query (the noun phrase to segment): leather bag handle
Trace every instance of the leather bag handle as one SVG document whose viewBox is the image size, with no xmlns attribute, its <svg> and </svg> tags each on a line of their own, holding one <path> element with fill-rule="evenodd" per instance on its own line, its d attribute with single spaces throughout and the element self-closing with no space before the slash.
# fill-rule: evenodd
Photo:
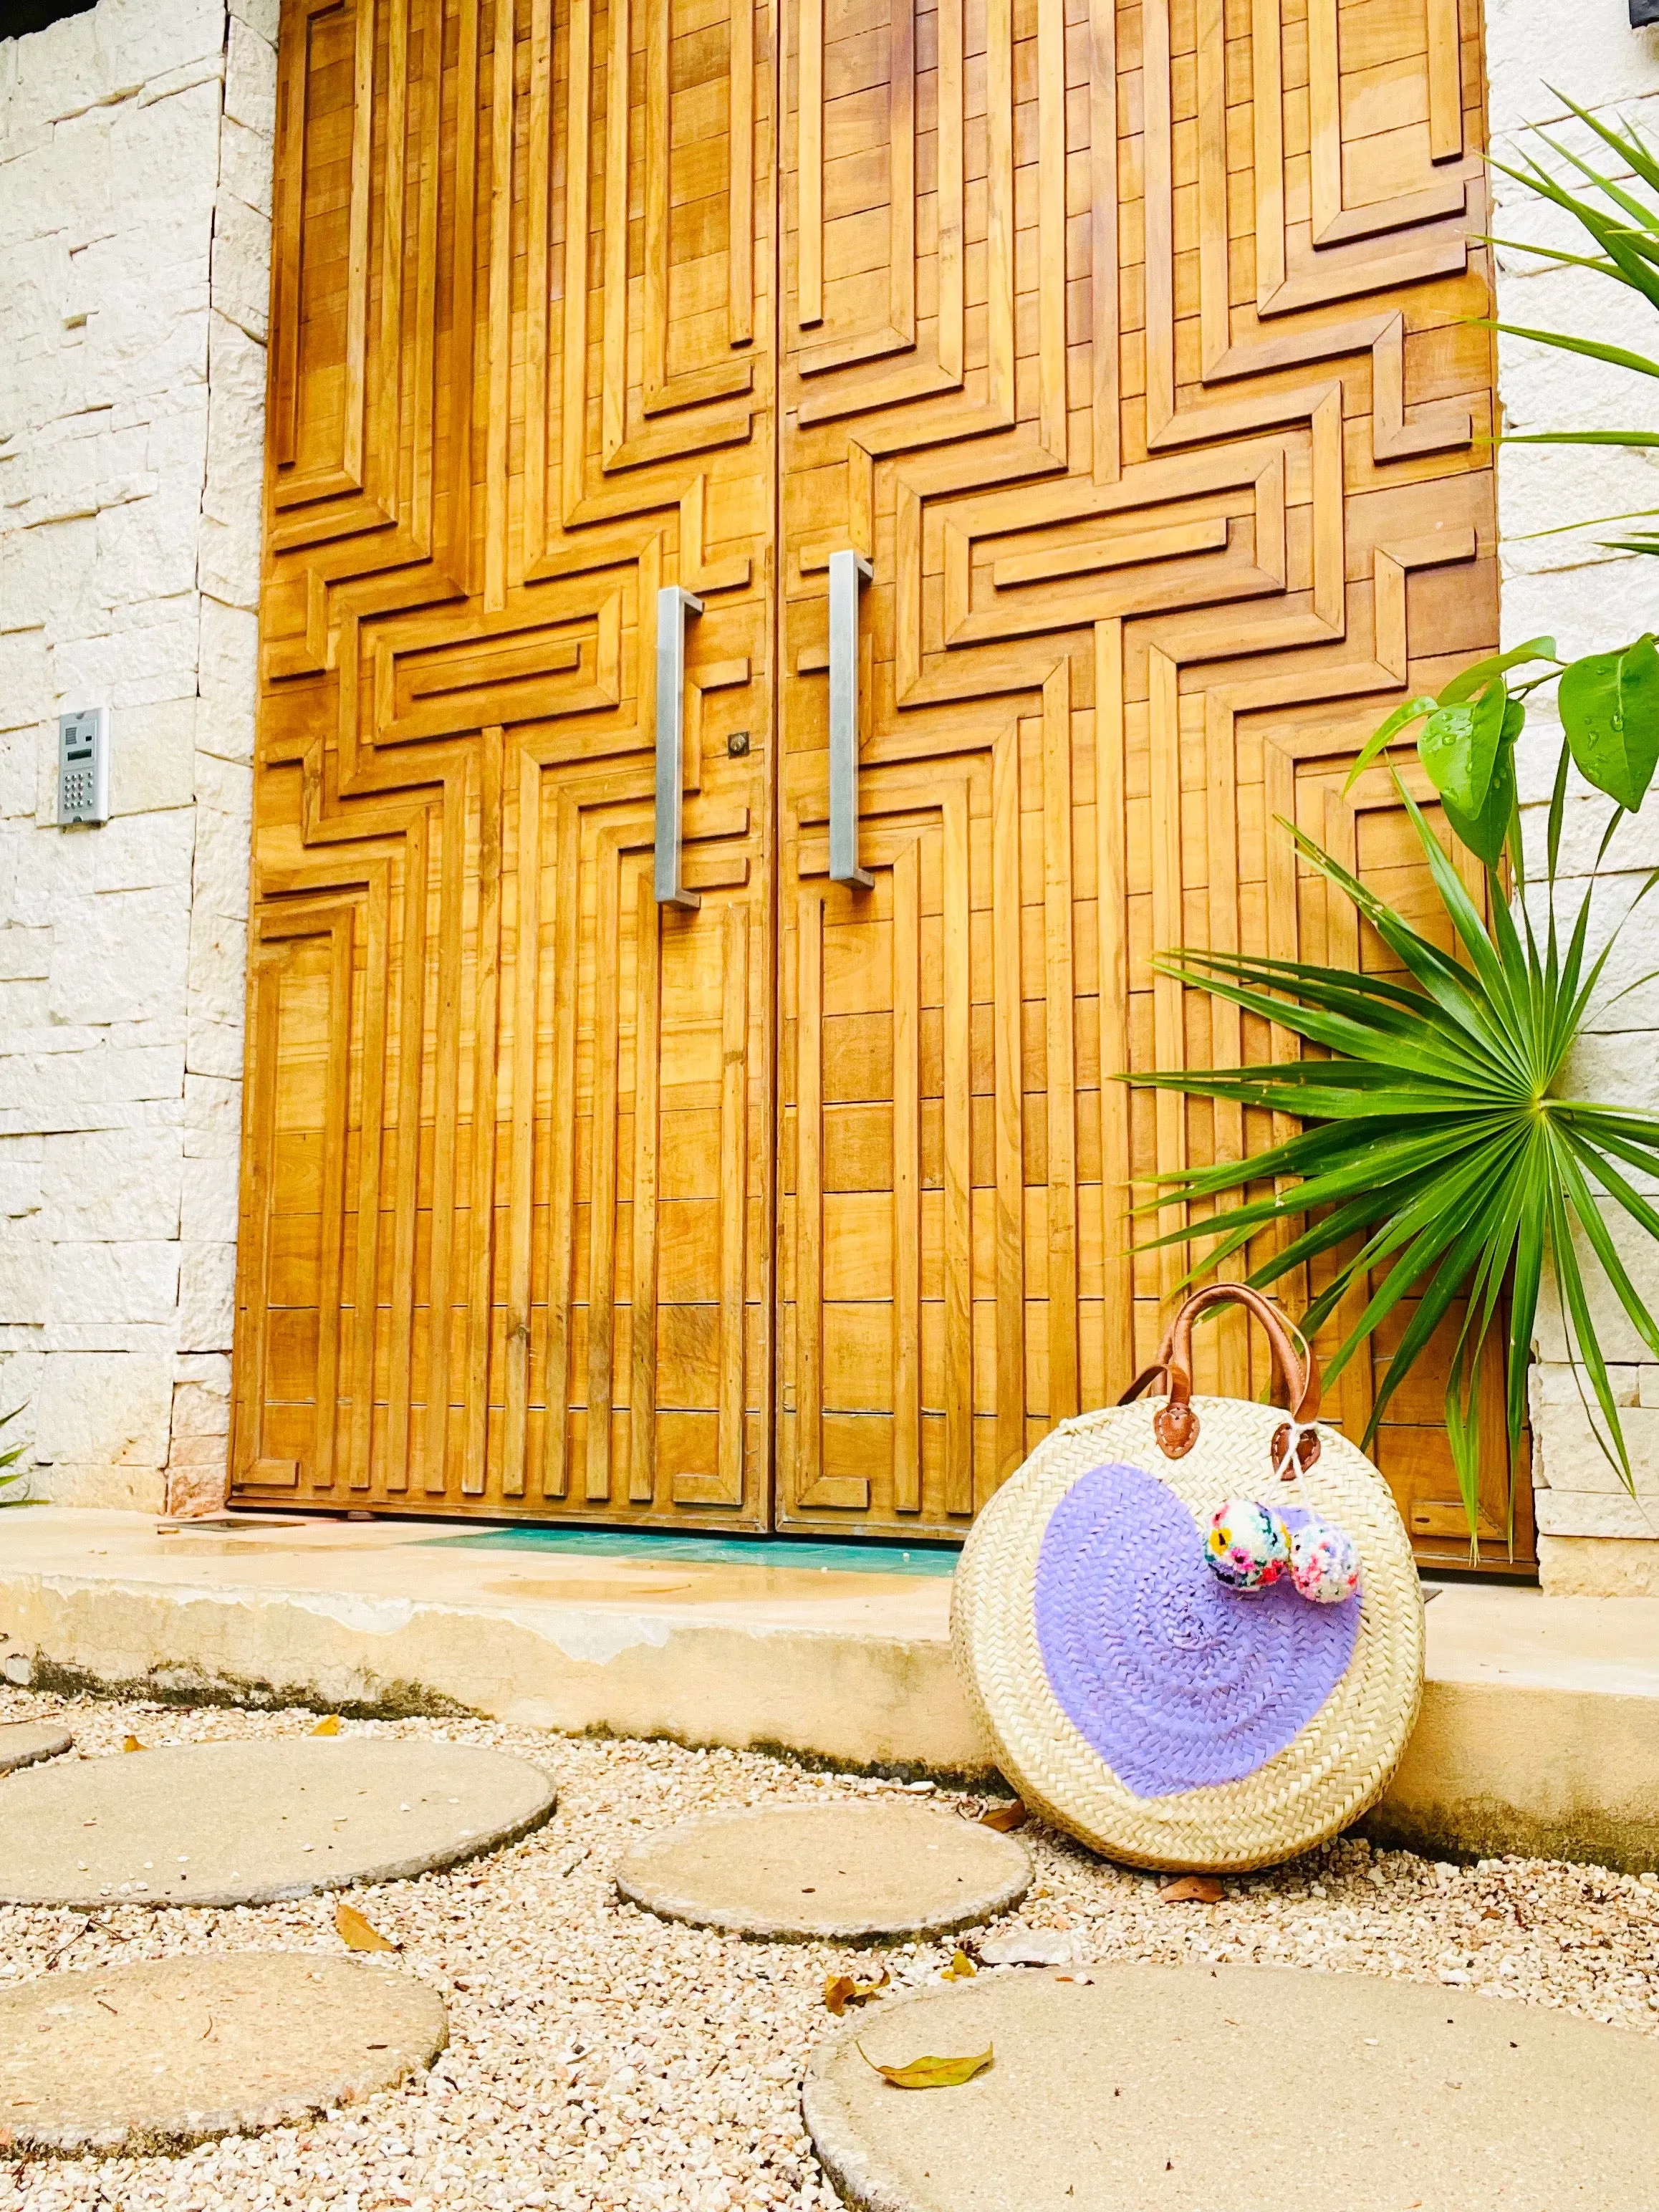
<svg viewBox="0 0 1659 2212">
<path fill-rule="evenodd" d="M 1271 1450 L 1275 1468 L 1284 1468 L 1282 1480 L 1291 1480 L 1293 1470 L 1285 1466 L 1294 1425 L 1297 1463 L 1305 1471 L 1319 1458 L 1319 1439 L 1314 1427 L 1320 1413 L 1321 1383 L 1317 1363 L 1310 1346 L 1304 1348 L 1285 1315 L 1276 1304 L 1247 1285 L 1223 1281 L 1194 1291 L 1176 1314 L 1152 1364 L 1138 1376 L 1118 1402 L 1128 1405 L 1161 1376 L 1168 1395 L 1152 1420 L 1156 1438 L 1166 1458 L 1185 1457 L 1198 1440 L 1200 1423 L 1192 1403 L 1192 1326 L 1197 1315 L 1211 1306 L 1230 1303 L 1240 1304 L 1262 1325 L 1273 1350 L 1277 1398 L 1288 1408 L 1291 1419 L 1275 1432 Z"/>
</svg>

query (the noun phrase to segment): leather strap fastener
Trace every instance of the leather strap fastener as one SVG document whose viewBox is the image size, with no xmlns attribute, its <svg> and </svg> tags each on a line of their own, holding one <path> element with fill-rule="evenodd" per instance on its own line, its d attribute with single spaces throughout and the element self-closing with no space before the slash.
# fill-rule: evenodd
<svg viewBox="0 0 1659 2212">
<path fill-rule="evenodd" d="M 1192 1401 L 1192 1327 L 1196 1316 L 1213 1304 L 1239 1304 L 1261 1323 L 1268 1338 L 1273 1357 L 1275 1401 L 1286 1407 L 1297 1430 L 1296 1460 L 1304 1471 L 1319 1457 L 1320 1442 L 1313 1426 L 1320 1414 L 1321 1383 L 1317 1364 L 1310 1346 L 1304 1354 L 1287 1319 L 1276 1304 L 1245 1284 L 1218 1282 L 1194 1291 L 1176 1313 L 1152 1365 L 1139 1375 L 1118 1402 L 1127 1405 L 1161 1376 L 1165 1383 L 1166 1402 L 1153 1417 L 1154 1434 L 1164 1455 L 1171 1460 L 1185 1456 L 1198 1441 L 1200 1424 Z M 1291 1424 L 1281 1424 L 1272 1441 L 1273 1467 L 1281 1468 L 1290 1454 Z M 1281 1480 L 1291 1480 L 1293 1470 L 1285 1467 Z"/>
</svg>

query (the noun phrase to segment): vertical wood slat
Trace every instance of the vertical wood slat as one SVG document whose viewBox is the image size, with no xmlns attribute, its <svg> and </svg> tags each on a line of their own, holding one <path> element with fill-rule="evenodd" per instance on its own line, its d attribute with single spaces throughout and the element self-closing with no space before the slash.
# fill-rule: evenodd
<svg viewBox="0 0 1659 2212">
<path fill-rule="evenodd" d="M 398 1018 L 397 1133 L 395 1141 L 393 1255 L 388 1318 L 390 1351 L 387 1422 L 389 1458 L 384 1478 L 388 1492 L 407 1492 L 413 1443 L 411 1427 L 411 1365 L 415 1313 L 424 999 L 428 933 L 431 808 L 419 809 L 404 836 L 402 876 L 401 984 Z"/>
<path fill-rule="evenodd" d="M 448 403 L 447 440 L 451 477 L 447 504 L 451 537 L 445 552 L 458 574 L 471 583 L 474 562 L 470 514 L 472 486 L 473 362 L 476 337 L 477 269 L 476 252 L 457 251 L 452 258 L 451 339 L 441 384 L 447 391 Z M 474 240 L 477 229 L 479 18 L 481 0 L 459 0 L 455 71 L 452 212 L 456 240 Z M 434 191 L 432 221 L 437 217 Z"/>
<path fill-rule="evenodd" d="M 1119 283 L 1116 0 L 1090 0 L 1091 258 L 1092 463 L 1094 482 L 1103 484 L 1116 482 L 1121 470 L 1121 430 L 1119 418 Z"/>
<path fill-rule="evenodd" d="M 238 1410 L 236 1474 L 245 1481 L 264 1454 L 272 1206 L 273 1137 L 278 1062 L 280 971 L 276 962 L 256 939 L 250 945 L 250 1014 L 247 1035 L 252 1053 L 245 1107 L 243 1204 L 240 1217 L 242 1279 L 236 1317 L 234 1373 Z"/>
<path fill-rule="evenodd" d="M 1128 1023 L 1129 968 L 1122 625 L 1114 621 L 1097 623 L 1095 631 L 1094 719 L 1101 1093 L 1104 1335 L 1103 1363 L 1108 1396 L 1127 1387 L 1136 1370 L 1133 1321 L 1133 1274 L 1129 1249 L 1135 1231 L 1131 1214 L 1133 1166 L 1130 1091 L 1111 1073 L 1131 1067 Z"/>
<path fill-rule="evenodd" d="M 628 345 L 630 127 L 631 0 L 610 0 L 610 37 L 607 52 L 605 152 L 603 349 L 601 397 L 602 449 L 607 460 L 619 453 L 625 441 Z M 578 380 L 574 395 L 568 388 L 573 363 L 568 355 L 566 406 L 577 409 L 576 465 L 580 473 L 586 422 L 585 362 L 574 365 Z M 574 163 L 577 149 L 574 136 L 569 159 Z M 584 287 L 586 274 L 572 270 Z"/>
<path fill-rule="evenodd" d="M 1042 689 L 1042 954 L 1048 1048 L 1048 1420 L 1067 1420 L 1080 1407 L 1078 1379 L 1078 1066 L 1073 975 L 1071 883 L 1071 661 L 1061 661 Z"/>
<path fill-rule="evenodd" d="M 376 0 L 355 0 L 353 117 L 349 195 L 346 322 L 346 384 L 343 427 L 342 465 L 346 474 L 356 484 L 362 483 L 367 380 L 368 278 L 371 211 Z"/>
<path fill-rule="evenodd" d="M 619 986 L 617 973 L 620 858 L 615 842 L 601 836 L 596 865 L 593 934 L 592 1074 L 590 1113 L 590 1221 L 588 1261 L 586 1495 L 591 1503 L 611 1498 L 612 1410 L 614 1400 L 615 1256 L 619 1038 Z"/>
<path fill-rule="evenodd" d="M 797 908 L 798 981 L 796 1034 L 795 1197 L 794 1212 L 796 1373 L 795 1450 L 798 1493 L 810 1497 L 823 1479 L 823 1339 L 822 1310 L 823 1217 L 822 1104 L 823 900 L 816 890 L 802 889 Z"/>
<path fill-rule="evenodd" d="M 1013 141 L 1012 0 L 986 0 L 987 241 L 987 337 L 988 386 L 994 405 L 1012 414 L 1015 403 L 1015 227 Z"/>
<path fill-rule="evenodd" d="M 548 531 L 548 404 L 554 382 L 551 353 L 550 305 L 546 285 L 532 281 L 527 284 L 524 314 L 525 392 L 523 466 L 521 487 L 523 563 L 527 568 L 538 562 L 546 545 Z M 530 0 L 530 44 L 526 166 L 526 264 L 530 271 L 545 270 L 550 267 L 553 106 L 553 0 Z M 565 316 L 568 325 L 574 313 L 567 276 Z M 574 22 L 568 32 L 574 64 Z"/>
<path fill-rule="evenodd" d="M 1358 918 L 1352 904 L 1328 884 L 1322 885 L 1326 911 L 1322 963 L 1356 972 L 1360 966 L 1361 952 Z M 1356 814 L 1339 790 L 1327 788 L 1321 840 L 1326 850 L 1352 873 L 1358 873 L 1359 854 Z M 1364 1432 L 1370 1411 L 1370 1360 L 1363 1355 L 1350 1361 L 1337 1382 L 1339 1413 L 1347 1436 L 1357 1441 Z M 1337 1328 L 1346 1335 L 1359 1321 L 1369 1298 L 1369 1286 L 1362 1278 L 1350 1287 L 1335 1316 Z"/>
<path fill-rule="evenodd" d="M 1152 854 L 1152 944 L 1160 950 L 1177 948 L 1185 938 L 1179 673 L 1176 663 L 1155 647 L 1149 655 L 1149 706 Z M 1187 1066 L 1183 987 L 1171 976 L 1158 975 L 1152 984 L 1155 1066 L 1164 1071 Z M 1182 1169 L 1187 1165 L 1187 1106 L 1182 1094 L 1161 1090 L 1156 1095 L 1158 1167 L 1165 1172 Z M 1171 1298 L 1186 1268 L 1180 1245 L 1171 1245 L 1158 1254 L 1161 1296 Z M 1187 1209 L 1179 1203 L 1164 1203 L 1157 1214 L 1161 1235 L 1183 1226 Z"/>
<path fill-rule="evenodd" d="M 1062 9 L 1040 7 L 1037 11 L 1037 59 L 1040 115 L 1053 118 L 1053 125 L 1041 130 L 1038 159 L 1039 226 L 1039 432 L 1043 448 L 1053 456 L 1064 457 L 1067 446 L 1066 172 L 1066 31 Z"/>
<path fill-rule="evenodd" d="M 299 399 L 300 307 L 302 263 L 305 145 L 308 113 L 312 15 L 307 10 L 286 15 L 279 48 L 273 193 L 271 366 L 269 440 L 271 460 L 279 471 L 296 458 Z"/>
<path fill-rule="evenodd" d="M 1437 164 L 1461 159 L 1466 149 L 1462 107 L 1461 36 L 1459 0 L 1425 0 L 1427 16 L 1429 112 L 1431 161 Z"/>
<path fill-rule="evenodd" d="M 803 331 L 821 324 L 823 313 L 823 81 L 824 0 L 797 0 L 797 141 L 799 165 L 797 252 L 797 322 Z"/>
<path fill-rule="evenodd" d="M 563 1499 L 568 1491 L 572 1301 L 573 1291 L 577 1014 L 571 980 L 577 975 L 580 887 L 580 812 L 573 797 L 565 795 L 559 803 L 556 851 L 554 958 L 552 963 L 555 1035 L 550 1118 L 550 1204 L 544 1493 L 549 1498 Z"/>
<path fill-rule="evenodd" d="M 1042 763 L 1044 866 L 1044 992 L 1046 1005 L 1048 1137 L 1047 1237 L 1048 1380 L 1048 1416 L 1052 1422 L 1072 1417 L 1079 1410 L 1076 1174 L 1075 1028 L 1072 842 L 1073 808 L 1070 663 L 1062 659 L 1044 684 L 1042 703 Z"/>
<path fill-rule="evenodd" d="M 891 0 L 890 18 L 889 177 L 889 260 L 888 313 L 895 333 L 905 342 L 913 342 L 915 335 L 916 189 L 915 19 L 913 0 Z"/>
<path fill-rule="evenodd" d="M 1343 204 L 1342 145 L 1340 64 L 1339 0 L 1309 0 L 1307 26 L 1310 179 L 1314 235 L 1317 239 L 1341 216 Z"/>
<path fill-rule="evenodd" d="M 720 1217 L 717 1452 L 720 1501 L 732 1505 L 741 1502 L 744 1469 L 748 1169 L 749 912 L 745 902 L 733 901 L 725 908 L 722 990 L 722 1067 L 720 1127 Z"/>
<path fill-rule="evenodd" d="M 458 1124 L 460 1062 L 463 943 L 469 777 L 453 775 L 445 789 L 440 851 L 440 909 L 434 1040 L 435 1048 L 434 1133 L 453 1132 Z M 428 1337 L 422 1486 L 429 1496 L 442 1496 L 447 1486 L 456 1199 L 455 1154 L 453 1141 L 434 1141 L 428 1279 Z"/>
<path fill-rule="evenodd" d="M 1024 1194 L 1021 956 L 1021 830 L 1018 726 L 997 742 L 993 757 L 992 818 L 995 1204 L 994 1275 L 996 1305 L 995 1369 L 996 1401 L 995 1476 L 1000 1483 L 1013 1472 L 1025 1455 L 1025 1365 Z"/>
<path fill-rule="evenodd" d="M 372 1480 L 372 1425 L 376 1334 L 380 1191 L 383 1168 L 386 1042 L 389 893 L 386 868 L 373 870 L 364 900 L 365 972 L 361 1087 L 360 1167 L 356 1194 L 356 1242 L 353 1284 L 353 1335 L 349 1385 L 351 1410 L 347 1460 L 350 1487 L 366 1491 Z"/>
<path fill-rule="evenodd" d="M 939 0 L 936 15 L 937 58 L 936 137 L 938 233 L 937 277 L 939 299 L 938 357 L 942 375 L 954 383 L 963 374 L 963 333 L 965 292 L 964 39 L 963 0 Z"/>
<path fill-rule="evenodd" d="M 503 1443 L 501 1479 L 504 1496 L 523 1498 L 527 1484 L 528 1421 L 536 1118 L 537 1019 L 539 992 L 541 767 L 526 750 L 519 755 L 513 1045 Z"/>
<path fill-rule="evenodd" d="M 670 159 L 672 99 L 670 65 L 670 0 L 646 0 L 645 149 L 643 171 L 643 384 L 647 397 L 662 392 L 668 381 Z"/>
<path fill-rule="evenodd" d="M 728 343 L 733 348 L 749 345 L 754 337 L 754 211 L 755 208 L 754 104 L 755 70 L 754 0 L 731 0 L 730 37 L 730 96 L 728 127 Z"/>
<path fill-rule="evenodd" d="M 580 502 L 588 422 L 586 400 L 590 310 L 587 268 L 593 128 L 593 82 L 592 0 L 572 0 L 568 35 L 569 93 L 566 102 L 567 140 L 565 153 L 564 265 L 560 371 L 560 502 L 562 516 L 568 517 Z M 605 446 L 615 444 L 609 422 L 602 430 Z M 609 155 L 609 113 L 607 109 L 606 149 Z"/>
<path fill-rule="evenodd" d="M 1227 174 L 1224 166 L 1210 161 L 1200 164 L 1198 226 L 1201 272 L 1200 296 L 1203 359 L 1206 365 L 1221 361 L 1231 343 L 1230 247 Z M 1201 143 L 1227 143 L 1225 0 L 1198 0 L 1196 75 Z"/>
<path fill-rule="evenodd" d="M 659 1133 L 659 1097 L 661 909 L 657 904 L 650 866 L 641 864 L 637 872 L 635 904 L 635 1140 L 633 1170 L 630 1384 L 629 1498 L 643 1505 L 653 1500 L 656 1480 L 655 1408 L 657 1395 L 658 1256 L 659 1224 L 657 1168 Z"/>
<path fill-rule="evenodd" d="M 945 1451 L 946 1510 L 965 1516 L 974 1509 L 972 1329 L 971 1325 L 972 1215 L 969 877 L 969 814 L 966 785 L 959 781 L 948 787 L 942 799 L 944 988 L 943 1029 L 945 1313 Z"/>
<path fill-rule="evenodd" d="M 1252 112 L 1255 211 L 1255 243 L 1257 309 L 1264 308 L 1285 285 L 1286 270 L 1281 0 L 1252 0 L 1251 46 L 1255 94 Z"/>
<path fill-rule="evenodd" d="M 480 750 L 480 817 L 474 981 L 471 1184 L 468 1212 L 471 1242 L 465 1397 L 465 1443 L 461 1486 L 463 1495 L 482 1497 L 485 1490 L 494 1283 L 497 1057 L 499 1024 L 503 732 L 494 726 L 484 732 Z"/>
<path fill-rule="evenodd" d="M 489 267 L 488 307 L 489 347 L 485 479 L 486 496 L 484 605 L 494 611 L 505 607 L 507 597 L 512 353 L 512 258 L 514 40 L 514 0 L 493 0 L 490 141 Z"/>
<path fill-rule="evenodd" d="M 354 966 L 354 915 L 349 908 L 331 920 L 330 958 L 330 1021 L 319 1244 L 316 1460 L 313 1480 L 316 1489 L 331 1488 L 335 1478 L 337 1449 L 339 1387 L 341 1372 L 340 1310 L 343 1262 L 345 1151 L 349 1126 L 352 987 Z"/>
<path fill-rule="evenodd" d="M 912 838 L 895 857 L 892 869 L 893 1051 L 893 1281 L 894 1391 L 893 1494 L 896 1510 L 911 1514 L 921 1510 L 921 859 L 918 842 Z"/>
<path fill-rule="evenodd" d="M 379 329 L 368 396 L 370 434 L 365 480 L 374 496 L 385 507 L 396 503 L 398 483 L 407 216 L 405 205 L 410 80 L 409 52 L 410 0 L 389 0 L 384 127 L 384 175 L 378 208 L 381 233 Z"/>
<path fill-rule="evenodd" d="M 1167 0 L 1155 0 L 1142 9 L 1145 195 L 1146 403 L 1148 441 L 1162 434 L 1175 411 L 1174 368 L 1175 299 L 1173 287 L 1173 125 L 1170 84 L 1170 27 Z"/>
<path fill-rule="evenodd" d="M 1234 716 L 1213 691 L 1206 697 L 1207 947 L 1213 951 L 1236 955 L 1240 948 L 1238 908 L 1239 819 L 1237 811 L 1237 738 Z M 1225 1395 L 1245 1396 L 1249 1388 L 1248 1321 L 1243 1314 L 1230 1308 L 1219 1318 L 1219 1388 Z M 1232 1068 L 1243 1064 L 1243 1042 L 1241 1011 L 1228 1000 L 1210 999 L 1211 1065 Z M 1244 1156 L 1243 1115 L 1237 1102 L 1212 1101 L 1213 1152 L 1216 1160 L 1238 1160 Z M 1248 1253 L 1240 1253 L 1223 1264 L 1221 1273 L 1227 1279 L 1242 1279 L 1248 1271 Z M 1232 1195 L 1222 1210 L 1234 1210 L 1243 1199 Z"/>
</svg>

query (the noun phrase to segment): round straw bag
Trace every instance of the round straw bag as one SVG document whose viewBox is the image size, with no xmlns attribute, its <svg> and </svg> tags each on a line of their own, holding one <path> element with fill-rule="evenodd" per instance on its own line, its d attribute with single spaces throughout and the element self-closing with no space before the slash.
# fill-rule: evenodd
<svg viewBox="0 0 1659 2212">
<path fill-rule="evenodd" d="M 953 1583 L 951 1632 L 958 1664 L 1006 1777 L 1034 1809 L 1106 1855 L 1136 1865 L 1177 1869 L 1243 1869 L 1280 1861 L 1329 1838 L 1374 1803 L 1388 1784 L 1414 1723 L 1421 1693 L 1424 1609 L 1408 1539 L 1386 1483 L 1352 1442 L 1318 1422 L 1319 1372 L 1275 1306 L 1248 1287 L 1224 1283 L 1200 1291 L 1182 1306 L 1157 1358 L 1118 1406 L 1073 1419 L 1052 1432 L 994 1498 L 971 1530 Z M 1285 1580 L 1249 1592 L 1225 1588 L 1209 1570 L 1204 1546 L 1212 1513 L 1237 1497 L 1272 1504 L 1292 1527 L 1312 1514 L 1346 1532 L 1359 1554 L 1358 1593 L 1335 1605 L 1310 1603 Z M 1192 1394 L 1192 1323 L 1199 1310 L 1224 1299 L 1242 1302 L 1267 1330 L 1290 1419 L 1272 1406 Z M 1132 1403 L 1160 1376 L 1167 1395 Z"/>
</svg>

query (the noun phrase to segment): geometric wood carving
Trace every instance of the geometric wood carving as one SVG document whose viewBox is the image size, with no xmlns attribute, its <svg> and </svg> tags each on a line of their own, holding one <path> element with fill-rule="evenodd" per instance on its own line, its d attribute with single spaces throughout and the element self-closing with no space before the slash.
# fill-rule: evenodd
<svg viewBox="0 0 1659 2212">
<path fill-rule="evenodd" d="M 1382 951 L 1297 863 L 1275 817 L 1292 817 L 1410 906 L 1422 896 L 1387 770 L 1342 788 L 1366 730 L 1496 635 L 1489 347 L 1479 0 L 872 0 L 852 11 L 812 0 L 285 0 L 283 20 L 234 1478 L 239 1496 L 502 1515 L 954 1535 L 1054 1421 L 1115 1395 L 1152 1347 L 1180 1264 L 1129 1254 L 1131 1192 L 1158 1166 L 1239 1153 L 1272 1133 L 1236 1110 L 1127 1090 L 1120 1072 L 1293 1048 L 1151 971 L 1153 951 L 1186 942 L 1374 963 Z M 829 877 L 827 567 L 838 549 L 863 555 L 860 855 L 868 890 Z M 704 601 L 688 636 L 684 872 L 699 908 L 658 908 L 653 894 L 653 611 L 669 583 Z M 1381 1455 L 1428 1556 L 1457 1551 L 1459 1516 L 1428 1370 L 1392 1409 Z M 1206 1385 L 1259 1387 L 1260 1354 L 1235 1316 L 1205 1335 Z M 1364 1421 L 1376 1369 L 1358 1361 L 1334 1395 L 1351 1430 Z M 1508 1516 L 1509 1468 L 1493 1461 L 1482 1507 L 1495 1537 Z"/>
<path fill-rule="evenodd" d="M 640 0 L 289 0 L 283 19 L 264 640 L 234 1478 L 238 1493 L 421 1510 L 766 1524 L 772 1382 L 771 533 L 775 485 L 771 57 L 763 11 Z M 689 648 L 683 870 L 699 910 L 659 909 L 652 895 L 655 597 L 672 582 L 704 599 Z"/>
</svg>

